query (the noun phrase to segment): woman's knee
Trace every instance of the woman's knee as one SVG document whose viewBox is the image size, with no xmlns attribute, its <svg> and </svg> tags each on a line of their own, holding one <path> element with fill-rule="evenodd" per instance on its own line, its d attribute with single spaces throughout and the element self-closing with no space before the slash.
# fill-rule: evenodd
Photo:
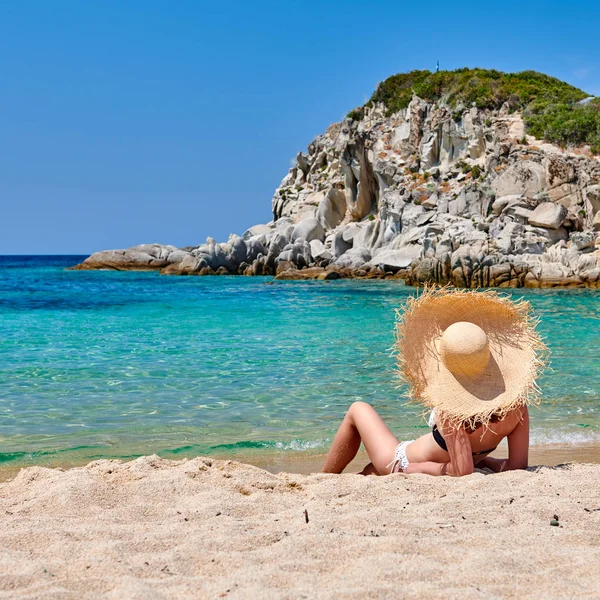
<svg viewBox="0 0 600 600">
<path fill-rule="evenodd" d="M 360 401 L 356 401 L 351 404 L 346 414 L 346 416 L 352 419 L 353 418 L 360 414 L 364 414 L 365 412 L 374 410 L 370 404 Z"/>
</svg>

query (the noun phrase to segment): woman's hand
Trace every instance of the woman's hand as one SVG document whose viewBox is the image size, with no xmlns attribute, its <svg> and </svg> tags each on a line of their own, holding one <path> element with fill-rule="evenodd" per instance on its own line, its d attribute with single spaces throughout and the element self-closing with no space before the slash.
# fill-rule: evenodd
<svg viewBox="0 0 600 600">
<path fill-rule="evenodd" d="M 468 435 L 463 426 L 457 427 L 442 421 L 440 429 L 445 440 L 450 458 L 450 462 L 444 465 L 444 470 L 443 475 L 460 476 L 468 475 L 473 473 L 474 467 L 471 444 Z"/>
<path fill-rule="evenodd" d="M 446 470 L 447 464 L 428 461 L 428 462 L 413 463 L 409 463 L 405 471 L 406 474 L 413 474 L 417 473 L 430 475 L 435 476 L 446 475 Z"/>
<path fill-rule="evenodd" d="M 486 468 L 496 473 L 499 473 L 508 470 L 509 464 L 509 459 L 501 459 L 490 457 L 486 457 L 476 463 L 476 468 Z"/>
</svg>

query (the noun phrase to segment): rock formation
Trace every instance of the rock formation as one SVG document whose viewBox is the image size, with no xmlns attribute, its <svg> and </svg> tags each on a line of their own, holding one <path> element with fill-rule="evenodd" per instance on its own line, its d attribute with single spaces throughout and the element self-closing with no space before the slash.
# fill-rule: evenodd
<svg viewBox="0 0 600 600">
<path fill-rule="evenodd" d="M 242 236 L 232 235 L 224 244 L 208 238 L 204 245 L 180 249 L 170 246 L 152 245 L 95 253 L 75 269 L 156 269 L 165 274 L 195 275 L 216 274 L 273 275 L 279 278 L 404 277 L 409 284 L 450 283 L 458 286 L 541 287 L 563 286 L 600 287 L 600 160 L 583 147 L 571 152 L 526 135 L 521 113 L 510 113 L 508 104 L 497 110 L 463 107 L 460 111 L 413 96 L 408 107 L 389 116 L 383 103 L 364 107 L 361 120 L 348 118 L 331 126 L 300 153 L 272 198 L 273 221 L 249 228 Z"/>
</svg>

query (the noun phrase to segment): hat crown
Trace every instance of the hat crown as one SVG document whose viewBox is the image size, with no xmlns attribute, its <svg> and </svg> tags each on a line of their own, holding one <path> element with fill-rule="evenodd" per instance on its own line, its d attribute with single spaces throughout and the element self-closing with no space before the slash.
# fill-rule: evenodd
<svg viewBox="0 0 600 600">
<path fill-rule="evenodd" d="M 454 323 L 445 329 L 440 339 L 440 356 L 447 369 L 455 375 L 472 376 L 480 374 L 488 366 L 490 355 L 488 337 L 483 329 L 474 323 L 462 321 Z"/>
</svg>

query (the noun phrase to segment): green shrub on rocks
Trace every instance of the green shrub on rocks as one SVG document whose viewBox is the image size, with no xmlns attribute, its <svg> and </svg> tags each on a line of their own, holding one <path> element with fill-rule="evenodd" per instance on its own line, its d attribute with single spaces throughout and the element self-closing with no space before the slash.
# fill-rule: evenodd
<svg viewBox="0 0 600 600">
<path fill-rule="evenodd" d="M 381 82 L 369 102 L 384 102 L 390 114 L 408 106 L 413 94 L 429 102 L 442 102 L 453 108 L 474 105 L 482 109 L 498 109 L 507 101 L 512 108 L 524 109 L 528 106 L 534 106 L 536 112 L 551 104 L 560 103 L 572 104 L 587 97 L 585 92 L 555 78 L 533 71 L 526 71 L 518 73 L 505 73 L 493 70 L 463 68 L 453 71 L 441 71 L 434 73 L 424 70 L 394 75 Z"/>
<path fill-rule="evenodd" d="M 471 169 L 471 173 L 473 178 L 476 179 L 480 178 L 481 174 L 482 176 L 483 171 L 479 165 L 474 165 Z"/>
<path fill-rule="evenodd" d="M 364 117 L 364 107 L 358 107 L 348 112 L 347 117 L 348 118 L 352 120 L 359 121 L 363 119 Z"/>
<path fill-rule="evenodd" d="M 590 144 L 593 153 L 600 153 L 600 99 L 584 105 L 577 105 L 559 104 L 546 107 L 543 111 L 537 114 L 526 115 L 526 122 L 528 130 L 533 136 L 564 146 L 571 145 Z"/>
<path fill-rule="evenodd" d="M 451 107 L 454 120 L 459 121 L 465 107 L 475 106 L 480 109 L 497 110 L 507 102 L 510 112 L 523 111 L 528 133 L 536 137 L 561 145 L 580 144 L 590 144 L 593 152 L 600 153 L 600 99 L 595 100 L 584 105 L 578 103 L 589 96 L 583 91 L 553 77 L 533 71 L 525 71 L 517 73 L 506 73 L 494 70 L 464 68 L 453 71 L 432 72 L 425 70 L 417 70 L 392 76 L 380 83 L 367 105 L 374 103 L 383 103 L 390 115 L 408 106 L 414 93 L 425 101 Z M 356 108 L 352 113 L 358 113 Z"/>
</svg>

